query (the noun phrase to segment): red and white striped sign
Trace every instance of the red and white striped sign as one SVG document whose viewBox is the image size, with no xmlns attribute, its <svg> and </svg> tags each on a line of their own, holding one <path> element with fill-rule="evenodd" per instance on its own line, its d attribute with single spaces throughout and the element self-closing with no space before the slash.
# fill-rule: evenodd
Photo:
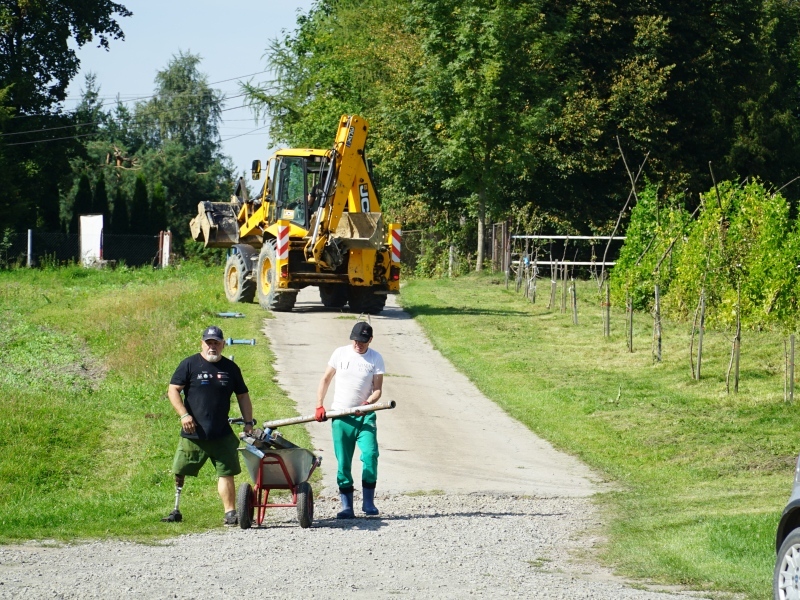
<svg viewBox="0 0 800 600">
<path fill-rule="evenodd" d="M 392 262 L 400 263 L 401 249 L 402 233 L 402 229 L 392 229 Z"/>
<path fill-rule="evenodd" d="M 277 248 L 276 249 L 278 260 L 288 260 L 289 244 L 289 226 L 281 224 L 278 228 Z"/>
</svg>

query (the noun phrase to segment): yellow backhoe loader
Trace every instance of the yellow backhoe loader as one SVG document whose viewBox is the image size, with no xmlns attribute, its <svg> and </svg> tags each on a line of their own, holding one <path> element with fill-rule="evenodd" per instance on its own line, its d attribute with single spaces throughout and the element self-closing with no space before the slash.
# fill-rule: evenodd
<svg viewBox="0 0 800 600">
<path fill-rule="evenodd" d="M 286 149 L 277 151 L 266 163 L 266 180 L 258 197 L 251 199 L 243 180 L 239 181 L 229 203 L 199 202 L 197 215 L 190 223 L 192 237 L 210 247 L 230 248 L 224 274 L 225 293 L 230 302 L 252 302 L 256 297 L 263 308 L 275 311 L 292 311 L 299 290 L 309 285 L 318 286 L 323 306 L 341 308 L 348 304 L 352 312 L 377 314 L 384 308 L 387 294 L 399 293 L 401 229 L 398 223 L 385 224 L 364 151 L 368 130 L 368 123 L 360 117 L 345 115 L 340 119 L 333 149 Z M 255 160 L 252 166 L 252 179 L 259 180 L 262 173 L 261 161 Z"/>
</svg>

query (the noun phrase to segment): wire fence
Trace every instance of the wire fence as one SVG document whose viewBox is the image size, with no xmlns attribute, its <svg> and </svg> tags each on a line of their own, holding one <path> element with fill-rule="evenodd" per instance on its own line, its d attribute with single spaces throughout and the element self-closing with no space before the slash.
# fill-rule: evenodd
<svg viewBox="0 0 800 600">
<path fill-rule="evenodd" d="M 80 238 L 78 234 L 31 232 L 31 254 L 29 260 L 28 253 L 29 238 L 27 233 L 6 233 L 0 243 L 0 266 L 24 266 L 29 263 L 33 266 L 55 266 L 76 263 L 80 261 Z M 156 265 L 159 251 L 159 237 L 152 235 L 137 235 L 103 234 L 102 239 L 102 260 L 134 267 Z"/>
</svg>

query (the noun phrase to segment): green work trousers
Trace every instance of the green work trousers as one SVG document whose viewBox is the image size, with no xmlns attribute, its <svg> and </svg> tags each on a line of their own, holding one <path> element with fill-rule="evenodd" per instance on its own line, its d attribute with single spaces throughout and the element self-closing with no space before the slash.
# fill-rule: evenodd
<svg viewBox="0 0 800 600">
<path fill-rule="evenodd" d="M 352 461 L 356 445 L 361 453 L 362 469 L 362 486 L 374 488 L 377 480 L 377 469 L 379 453 L 377 439 L 376 412 L 370 412 L 360 416 L 348 416 L 332 419 L 333 444 L 338 465 L 337 481 L 340 491 L 344 492 L 353 491 L 354 483 L 352 475 Z"/>
</svg>

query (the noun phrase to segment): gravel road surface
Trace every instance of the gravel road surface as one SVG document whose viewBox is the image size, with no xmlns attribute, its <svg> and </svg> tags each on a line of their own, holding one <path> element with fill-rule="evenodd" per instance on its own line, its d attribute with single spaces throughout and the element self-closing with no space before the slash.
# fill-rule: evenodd
<svg viewBox="0 0 800 600">
<path fill-rule="evenodd" d="M 546 599 L 649 600 L 700 598 L 702 594 L 641 589 L 614 577 L 594 562 L 593 549 L 601 522 L 589 496 L 603 486 L 583 464 L 559 452 L 514 421 L 485 398 L 432 348 L 416 325 L 391 299 L 384 314 L 371 320 L 376 332 L 373 346 L 383 354 L 387 368 L 384 399 L 397 401 L 397 409 L 377 413 L 381 454 L 377 505 L 382 511 L 378 517 L 336 521 L 335 459 L 330 445 L 328 424 L 309 424 L 314 445 L 323 456 L 323 486 L 316 498 L 314 527 L 303 530 L 297 525 L 294 509 L 271 509 L 263 527 L 246 530 L 231 527 L 151 545 L 120 542 L 94 542 L 61 546 L 43 543 L 0 547 L 0 598 L 343 598 L 419 598 L 510 597 Z M 297 402 L 300 414 L 313 413 L 314 391 L 332 349 L 346 343 L 354 318 L 318 308 L 315 291 L 303 292 L 296 311 L 268 321 L 267 331 L 276 354 L 280 383 Z"/>
</svg>

